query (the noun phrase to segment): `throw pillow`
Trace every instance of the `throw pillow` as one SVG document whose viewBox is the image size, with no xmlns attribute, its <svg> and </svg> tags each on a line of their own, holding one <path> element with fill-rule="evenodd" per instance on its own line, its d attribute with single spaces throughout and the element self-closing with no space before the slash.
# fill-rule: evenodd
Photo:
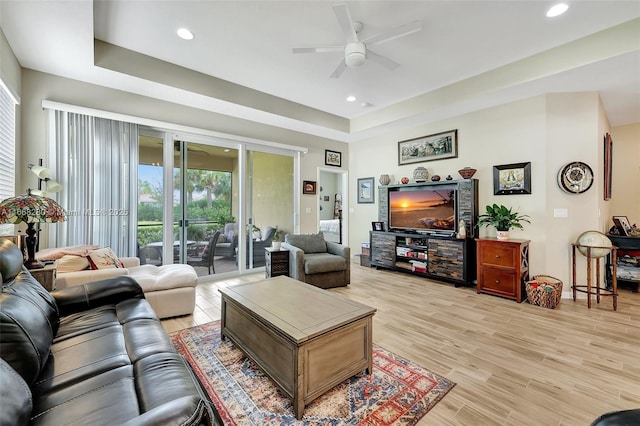
<svg viewBox="0 0 640 426">
<path fill-rule="evenodd" d="M 124 264 L 118 258 L 110 247 L 106 247 L 101 249 L 95 250 L 89 253 L 88 259 L 91 264 L 92 269 L 105 269 L 124 268 Z"/>
<path fill-rule="evenodd" d="M 91 266 L 89 261 L 87 257 L 74 255 L 65 255 L 57 260 L 56 267 L 57 274 L 58 273 L 75 272 L 90 268 Z"/>
</svg>

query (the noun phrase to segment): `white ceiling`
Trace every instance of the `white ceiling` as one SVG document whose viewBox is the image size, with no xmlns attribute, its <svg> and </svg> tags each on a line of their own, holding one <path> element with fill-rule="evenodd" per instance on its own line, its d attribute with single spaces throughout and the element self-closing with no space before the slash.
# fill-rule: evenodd
<svg viewBox="0 0 640 426">
<path fill-rule="evenodd" d="M 338 1 L 180 1 L 0 0 L 0 24 L 22 67 L 193 106 L 348 142 L 396 129 L 544 93 L 572 91 L 598 91 L 612 126 L 640 122 L 640 0 L 630 1 L 565 0 L 571 7 L 565 15 L 552 19 L 544 16 L 552 2 L 515 0 L 491 1 L 346 1 L 353 19 L 365 23 L 360 35 L 363 39 L 418 19 L 424 30 L 377 46 L 375 50 L 400 64 L 393 72 L 370 60 L 360 67 L 347 69 L 338 80 L 328 78 L 341 60 L 341 53 L 292 54 L 292 47 L 344 44 L 345 39 L 331 7 Z M 93 38 L 248 88 L 237 100 L 223 99 L 205 90 L 188 89 L 141 74 L 95 65 Z M 196 34 L 193 41 L 180 40 L 174 32 L 184 25 Z M 242 100 L 261 95 L 273 109 Z M 287 113 L 298 104 L 308 107 L 302 114 Z M 346 95 L 355 95 L 359 101 L 348 104 Z M 622 24 L 624 35 L 612 27 Z"/>
</svg>

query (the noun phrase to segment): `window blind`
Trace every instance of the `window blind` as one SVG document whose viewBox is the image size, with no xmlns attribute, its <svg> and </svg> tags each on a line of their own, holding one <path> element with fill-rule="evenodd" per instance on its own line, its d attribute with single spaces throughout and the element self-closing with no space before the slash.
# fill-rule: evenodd
<svg viewBox="0 0 640 426">
<path fill-rule="evenodd" d="M 0 201 L 15 195 L 15 119 L 16 103 L 3 84 L 0 84 L 0 151 L 2 154 L 0 156 Z M 0 235 L 7 235 L 13 233 L 13 225 L 0 225 Z"/>
</svg>

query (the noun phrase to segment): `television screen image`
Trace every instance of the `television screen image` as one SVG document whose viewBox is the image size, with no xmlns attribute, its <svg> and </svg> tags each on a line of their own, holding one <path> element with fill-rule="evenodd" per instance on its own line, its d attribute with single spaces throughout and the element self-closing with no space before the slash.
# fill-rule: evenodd
<svg viewBox="0 0 640 426">
<path fill-rule="evenodd" d="M 416 230 L 433 230 L 456 231 L 455 206 L 456 191 L 450 188 L 439 188 L 393 191 L 389 191 L 389 207 L 390 217 L 389 224 L 391 228 Z"/>
</svg>

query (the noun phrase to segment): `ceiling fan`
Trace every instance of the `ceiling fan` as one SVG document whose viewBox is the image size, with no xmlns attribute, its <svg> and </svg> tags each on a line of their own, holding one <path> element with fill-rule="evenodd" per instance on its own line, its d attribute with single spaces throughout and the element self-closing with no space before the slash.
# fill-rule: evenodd
<svg viewBox="0 0 640 426">
<path fill-rule="evenodd" d="M 370 47 L 384 43 L 416 32 L 422 30 L 422 25 L 420 21 L 415 21 L 392 29 L 383 33 L 361 40 L 358 37 L 358 33 L 362 28 L 363 22 L 353 22 L 346 3 L 332 5 L 335 14 L 340 26 L 347 37 L 346 45 L 334 46 L 302 47 L 292 49 L 294 54 L 303 53 L 322 53 L 344 51 L 344 57 L 330 77 L 337 78 L 345 71 L 346 67 L 356 67 L 361 65 L 368 59 L 375 61 L 393 71 L 399 64 L 388 58 L 371 50 Z"/>
</svg>

